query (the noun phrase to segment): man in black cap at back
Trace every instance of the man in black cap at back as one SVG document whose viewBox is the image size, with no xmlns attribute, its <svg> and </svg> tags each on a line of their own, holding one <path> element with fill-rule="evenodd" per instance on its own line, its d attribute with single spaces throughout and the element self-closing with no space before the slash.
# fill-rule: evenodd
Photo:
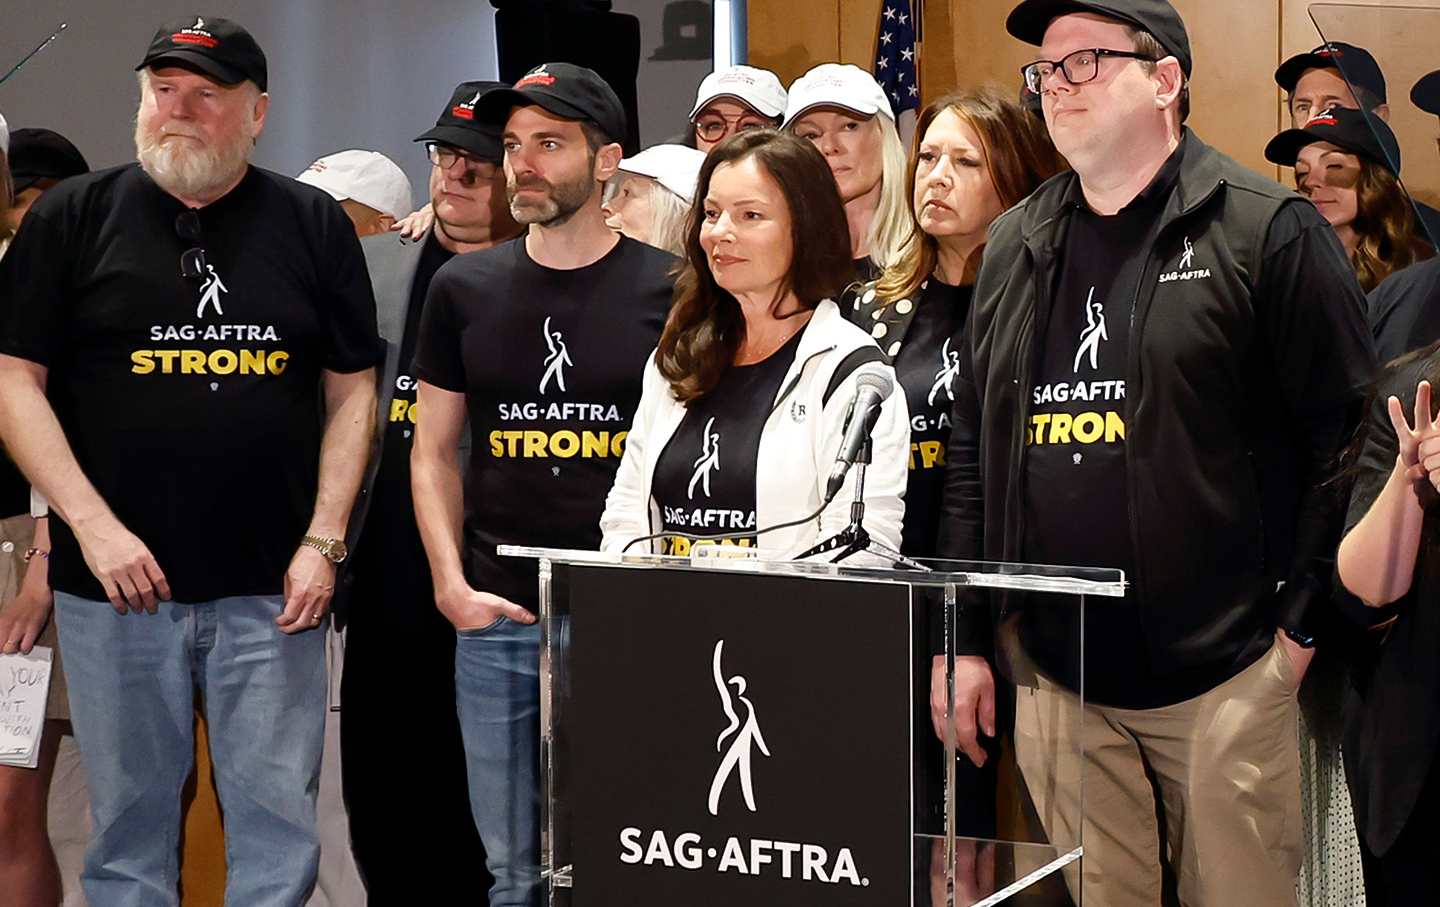
<svg viewBox="0 0 1440 907">
<path fill-rule="evenodd" d="M 374 417 L 376 368 L 383 356 L 364 261 L 351 222 L 328 193 L 248 163 L 268 108 L 265 54 L 242 26 L 224 19 L 189 16 L 160 28 L 138 66 L 140 95 L 135 134 L 138 163 L 64 180 L 34 203 L 0 266 L 0 439 L 52 508 L 49 577 L 66 653 L 72 722 L 86 768 L 93 823 L 82 881 L 92 907 L 176 904 L 182 788 L 192 769 L 194 690 L 200 690 L 227 839 L 227 902 L 255 907 L 292 907 L 308 897 L 317 872 L 316 794 L 325 719 L 326 671 L 323 632 L 349 514 L 363 474 Z"/>
<path fill-rule="evenodd" d="M 434 278 L 427 298 L 415 363 L 420 408 L 412 461 L 415 508 L 433 579 L 437 606 L 457 631 L 456 694 L 468 765 L 470 802 L 494 882 L 488 895 L 491 907 L 530 907 L 542 901 L 539 873 L 539 648 L 537 563 L 496 555 L 499 543 L 596 550 L 600 541 L 599 521 L 639 399 L 644 363 L 655 347 L 671 301 L 673 256 L 616 234 L 605 225 L 601 207 L 604 184 L 617 172 L 627 120 L 617 95 L 593 70 L 551 62 L 529 72 L 512 87 L 485 93 L 473 104 L 475 119 L 501 126 L 509 211 L 529 231 L 520 239 L 451 260 Z M 467 417 L 473 441 L 468 462 L 461 464 L 456 452 Z"/>
<path fill-rule="evenodd" d="M 37 198 L 64 178 L 89 173 L 88 163 L 78 149 L 67 138 L 52 130 L 41 128 L 21 128 L 11 134 L 10 168 L 15 198 L 12 207 L 6 212 L 7 224 L 11 233 L 18 231 L 20 222 Z"/>
<path fill-rule="evenodd" d="M 940 548 L 943 557 L 1122 568 L 1129 584 L 1124 598 L 1085 601 L 1081 663 L 1076 628 L 1060 606 L 1002 592 L 995 611 L 968 608 L 955 637 L 968 652 L 956 665 L 957 736 L 995 733 L 993 678 L 984 657 L 994 643 L 994 614 L 1004 615 L 1038 681 L 1016 694 L 1015 753 L 1038 815 L 1052 836 L 1080 841 L 1080 787 L 1054 754 L 1079 743 L 1085 756 L 1082 882 L 1086 901 L 1113 907 L 1151 907 L 1171 899 L 1196 907 L 1294 903 L 1300 840 L 1296 691 L 1314 646 L 1313 612 L 1326 607 L 1340 514 L 1323 482 L 1356 423 L 1373 366 L 1359 288 L 1330 225 L 1302 198 L 1216 152 L 1184 126 L 1192 54 L 1183 21 L 1164 0 L 1024 0 L 1007 19 L 1009 33 L 1040 48 L 1023 77 L 1040 95 L 1050 135 L 1071 166 L 993 224 L 978 278 L 956 388 Z"/>
<path fill-rule="evenodd" d="M 491 248 L 521 234 L 506 201 L 500 127 L 473 116 L 478 97 L 502 83 L 469 81 L 457 85 L 433 127 L 418 137 L 432 164 L 430 187 L 436 226 L 417 242 L 404 242 L 393 232 L 361 240 L 376 298 L 379 329 L 388 349 L 379 389 L 378 419 L 381 427 L 347 536 L 356 557 L 353 567 L 342 572 L 335 611 L 347 630 L 342 689 L 342 771 L 354 853 L 373 906 L 410 903 L 418 877 L 437 890 L 457 891 L 476 882 L 474 861 L 482 846 L 468 808 L 465 754 L 455 709 L 455 630 L 434 607 L 434 589 L 416 521 L 411 491 L 410 455 L 419 414 L 412 364 L 425 298 L 436 272 L 456 255 Z M 407 715 L 406 757 L 425 770 L 399 773 L 392 750 L 396 715 Z M 404 685 L 396 684 L 391 670 L 398 641 L 412 657 Z"/>
<path fill-rule="evenodd" d="M 1286 92 L 1292 127 L 1301 128 L 1316 113 L 1334 107 L 1365 110 L 1385 121 L 1389 119 L 1386 81 L 1377 61 L 1366 49 L 1343 42 L 1327 42 L 1306 53 L 1298 54 L 1284 61 L 1275 71 L 1275 82 Z"/>
</svg>

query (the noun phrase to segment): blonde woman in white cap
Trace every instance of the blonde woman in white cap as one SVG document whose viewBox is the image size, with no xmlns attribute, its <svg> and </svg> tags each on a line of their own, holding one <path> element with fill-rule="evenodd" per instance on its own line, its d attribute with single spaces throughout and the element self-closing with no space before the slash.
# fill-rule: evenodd
<svg viewBox="0 0 1440 907">
<path fill-rule="evenodd" d="M 682 145 L 660 143 L 621 161 L 619 181 L 612 181 L 613 190 L 602 208 L 608 226 L 628 237 L 679 256 L 683 254 L 685 220 L 693 201 L 697 177 L 706 153 Z"/>
<path fill-rule="evenodd" d="M 701 83 L 690 116 L 691 127 L 683 144 L 706 152 L 737 132 L 749 129 L 779 126 L 786 109 L 787 94 L 778 77 L 770 71 L 749 66 L 737 65 L 711 72 Z"/>
<path fill-rule="evenodd" d="M 869 281 L 897 263 L 914 225 L 906 192 L 906 154 L 895 125 L 894 114 L 885 92 L 872 76 L 853 65 L 829 63 L 814 67 L 790 86 L 783 127 L 817 146 L 832 170 L 845 207 L 858 280 Z"/>
<path fill-rule="evenodd" d="M 374 151 L 351 149 L 324 156 L 317 160 L 298 176 L 297 180 L 323 189 L 339 202 L 361 237 L 385 232 L 411 211 L 411 189 L 408 179 L 398 165 L 384 155 Z"/>
</svg>

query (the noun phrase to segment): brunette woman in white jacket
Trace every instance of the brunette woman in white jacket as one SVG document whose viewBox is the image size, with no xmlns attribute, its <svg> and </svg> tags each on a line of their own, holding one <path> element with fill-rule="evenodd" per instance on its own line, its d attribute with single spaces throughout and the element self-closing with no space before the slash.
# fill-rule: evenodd
<svg viewBox="0 0 1440 907">
<path fill-rule="evenodd" d="M 830 298 L 842 291 L 851 273 L 848 227 L 833 177 L 814 146 L 788 135 L 760 129 L 733 136 L 712 151 L 702 169 L 686 236 L 686 256 L 672 312 L 656 352 L 647 363 L 641 399 L 601 521 L 603 550 L 619 551 L 638 538 L 665 533 L 642 550 L 682 554 L 691 548 L 690 536 L 728 533 L 774 557 L 793 556 L 846 527 L 858 470 L 851 469 L 840 492 L 816 519 L 756 537 L 752 530 L 801 519 L 819 509 L 860 373 L 880 372 L 894 382 L 894 374 L 866 333 L 845 321 Z M 908 415 L 903 393 L 888 396 L 873 432 L 873 460 L 865 478 L 865 527 L 875 541 L 899 549 L 910 451 Z"/>
</svg>

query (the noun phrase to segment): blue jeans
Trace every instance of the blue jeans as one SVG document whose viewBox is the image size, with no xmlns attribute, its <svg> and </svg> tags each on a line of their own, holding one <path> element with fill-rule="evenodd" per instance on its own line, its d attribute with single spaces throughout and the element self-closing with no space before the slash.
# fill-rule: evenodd
<svg viewBox="0 0 1440 907">
<path fill-rule="evenodd" d="M 91 907 L 173 907 L 177 904 L 181 791 L 193 767 L 193 693 L 198 686 L 206 716 L 217 791 L 224 814 L 227 863 L 226 904 L 235 907 L 296 907 L 304 902 L 315 882 L 319 855 L 316 802 L 326 703 L 325 634 L 317 629 L 286 637 L 273 622 L 284 606 L 280 596 L 233 597 L 200 604 L 159 603 L 157 614 L 118 614 L 110 604 L 55 593 L 55 614 L 66 651 L 73 726 L 89 782 L 93 825 L 81 881 Z"/>
<path fill-rule="evenodd" d="M 457 631 L 456 672 L 456 698 L 466 757 L 472 814 L 486 851 L 487 866 L 494 879 L 489 898 L 490 907 L 538 907 L 542 898 L 539 874 L 539 624 L 521 625 L 504 618 L 480 630 Z"/>
</svg>

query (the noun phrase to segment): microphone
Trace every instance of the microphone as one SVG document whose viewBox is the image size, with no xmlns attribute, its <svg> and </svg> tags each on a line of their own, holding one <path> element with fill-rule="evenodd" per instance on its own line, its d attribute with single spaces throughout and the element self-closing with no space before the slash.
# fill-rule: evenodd
<svg viewBox="0 0 1440 907">
<path fill-rule="evenodd" d="M 894 390 L 893 382 L 885 375 L 872 371 L 865 371 L 858 376 L 856 392 L 849 411 L 844 438 L 827 483 L 824 501 L 827 505 L 839 491 L 848 472 L 860 456 L 868 441 L 881 412 L 881 406 Z"/>
</svg>

